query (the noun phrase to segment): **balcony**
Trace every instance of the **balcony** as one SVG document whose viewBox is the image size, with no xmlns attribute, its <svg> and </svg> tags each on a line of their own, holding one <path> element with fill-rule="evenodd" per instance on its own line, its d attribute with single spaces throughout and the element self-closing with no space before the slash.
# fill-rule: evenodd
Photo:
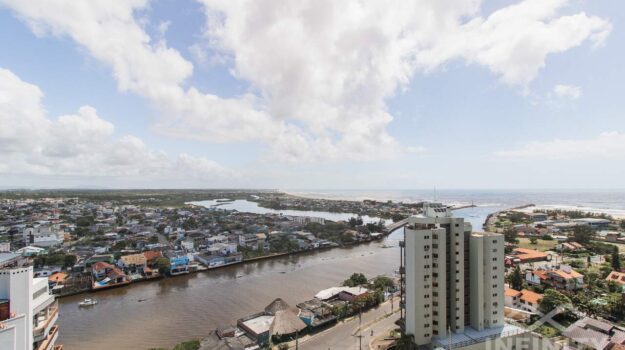
<svg viewBox="0 0 625 350">
<path fill-rule="evenodd" d="M 55 303 L 46 310 L 42 311 L 43 315 L 35 315 L 37 323 L 33 330 L 34 341 L 41 341 L 46 334 L 50 333 L 51 327 L 55 324 L 58 317 L 58 305 L 59 304 Z"/>
<path fill-rule="evenodd" d="M 36 349 L 37 350 L 50 350 L 54 348 L 54 344 L 58 336 L 58 327 L 59 326 L 55 325 L 50 329 L 50 331 L 47 337 L 40 344 Z"/>
</svg>

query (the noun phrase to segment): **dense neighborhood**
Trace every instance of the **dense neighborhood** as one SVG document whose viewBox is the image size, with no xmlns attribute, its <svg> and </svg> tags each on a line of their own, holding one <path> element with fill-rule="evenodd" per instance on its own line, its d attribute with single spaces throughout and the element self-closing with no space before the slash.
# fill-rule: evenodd
<svg viewBox="0 0 625 350">
<path fill-rule="evenodd" d="M 7 198 L 0 200 L 0 263 L 4 266 L 15 265 L 22 260 L 30 260 L 35 268 L 34 272 L 36 277 L 48 277 L 53 292 L 61 296 L 86 291 L 123 286 L 134 282 L 203 271 L 256 259 L 264 259 L 286 254 L 350 245 L 382 238 L 387 231 L 383 222 L 365 223 L 358 216 L 346 221 L 335 222 L 313 217 L 245 213 L 222 209 L 217 205 L 208 208 L 196 205 L 178 205 L 171 207 L 156 206 L 154 200 L 138 199 L 95 199 L 54 197 L 50 198 Z"/>
<path fill-rule="evenodd" d="M 506 243 L 507 286 L 505 290 L 505 310 L 507 321 L 527 325 L 539 324 L 532 330 L 549 338 L 563 349 L 584 349 L 613 350 L 625 348 L 624 326 L 625 314 L 625 274 L 622 269 L 622 252 L 625 247 L 625 220 L 617 220 L 605 215 L 560 210 L 546 211 L 535 211 L 531 207 L 499 212 L 491 216 L 487 222 L 487 229 L 504 234 Z M 544 322 L 543 315 L 549 315 L 550 322 Z"/>
</svg>

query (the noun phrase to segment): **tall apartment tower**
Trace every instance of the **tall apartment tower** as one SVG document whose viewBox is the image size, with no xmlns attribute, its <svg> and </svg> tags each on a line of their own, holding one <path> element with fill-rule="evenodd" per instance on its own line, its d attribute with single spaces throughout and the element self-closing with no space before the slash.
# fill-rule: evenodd
<svg viewBox="0 0 625 350">
<path fill-rule="evenodd" d="M 503 236 L 489 233 L 471 234 L 471 225 L 460 218 L 453 217 L 449 208 L 437 203 L 425 203 L 423 215 L 410 217 L 405 230 L 405 276 L 406 280 L 405 313 L 405 333 L 412 335 L 417 345 L 430 345 L 434 337 L 447 337 L 450 330 L 454 333 L 463 333 L 466 325 L 479 331 L 490 327 L 503 326 L 504 288 L 504 272 L 503 267 L 504 255 Z"/>
</svg>

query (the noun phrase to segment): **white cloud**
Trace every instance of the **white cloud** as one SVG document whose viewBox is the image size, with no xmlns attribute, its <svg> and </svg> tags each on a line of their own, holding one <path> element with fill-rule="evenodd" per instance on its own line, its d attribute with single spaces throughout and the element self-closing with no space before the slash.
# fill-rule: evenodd
<svg viewBox="0 0 625 350">
<path fill-rule="evenodd" d="M 559 85 L 554 86 L 553 91 L 556 96 L 560 98 L 562 98 L 579 99 L 582 95 L 582 88 L 578 86 L 557 84 Z"/>
<path fill-rule="evenodd" d="M 580 159 L 603 158 L 625 159 L 625 134 L 617 132 L 604 132 L 596 137 L 588 139 L 556 139 L 551 141 L 533 142 L 525 145 L 517 149 L 497 152 L 496 155 L 502 157 L 527 159 L 525 158 L 538 159 Z"/>
<path fill-rule="evenodd" d="M 303 161 L 385 158 L 396 156 L 410 149 L 401 145 L 385 130 L 393 119 L 385 103 L 410 82 L 416 74 L 431 71 L 452 60 L 459 59 L 486 67 L 508 84 L 526 87 L 544 66 L 547 55 L 564 51 L 588 41 L 596 46 L 601 45 L 611 30 L 610 22 L 584 13 L 561 15 L 560 11 L 569 0 L 526 0 L 503 8 L 484 18 L 480 13 L 480 0 L 397 1 L 391 6 L 383 0 L 359 1 L 303 0 L 297 1 L 202 0 L 207 16 L 206 42 L 188 49 L 199 63 L 207 59 L 199 50 L 208 44 L 215 52 L 210 57 L 226 55 L 232 63 L 231 72 L 236 78 L 251 83 L 250 93 L 234 98 L 223 98 L 185 85 L 193 71 L 193 65 L 162 40 L 154 42 L 143 29 L 135 13 L 148 5 L 146 0 L 119 1 L 99 0 L 80 2 L 69 0 L 26 1 L 0 0 L 11 8 L 39 34 L 67 35 L 86 48 L 91 55 L 111 66 L 120 90 L 132 92 L 151 100 L 163 114 L 155 124 L 155 129 L 167 135 L 217 142 L 259 141 L 269 146 L 275 158 L 291 161 Z"/>
<path fill-rule="evenodd" d="M 74 176 L 116 176 L 120 177 L 141 176 L 147 179 L 179 179 L 188 177 L 202 179 L 237 178 L 237 174 L 208 159 L 192 157 L 183 153 L 173 160 L 163 153 L 149 149 L 140 138 L 129 135 L 118 138 L 114 138 L 114 125 L 100 118 L 94 108 L 89 106 L 81 106 L 75 114 L 59 116 L 56 120 L 47 118 L 41 105 L 42 93 L 38 87 L 23 81 L 9 70 L 0 68 L 0 125 L 9 127 L 0 127 L 0 173 L 5 174 L 69 175 Z"/>
</svg>

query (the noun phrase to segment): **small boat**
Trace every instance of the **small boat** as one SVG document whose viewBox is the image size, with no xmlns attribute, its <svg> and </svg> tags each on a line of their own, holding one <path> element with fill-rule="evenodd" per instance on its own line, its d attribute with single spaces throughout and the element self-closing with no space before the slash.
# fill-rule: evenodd
<svg viewBox="0 0 625 350">
<path fill-rule="evenodd" d="M 98 301 L 94 299 L 87 298 L 80 302 L 79 301 L 79 306 L 82 307 L 93 306 L 97 304 L 98 302 Z"/>
</svg>

